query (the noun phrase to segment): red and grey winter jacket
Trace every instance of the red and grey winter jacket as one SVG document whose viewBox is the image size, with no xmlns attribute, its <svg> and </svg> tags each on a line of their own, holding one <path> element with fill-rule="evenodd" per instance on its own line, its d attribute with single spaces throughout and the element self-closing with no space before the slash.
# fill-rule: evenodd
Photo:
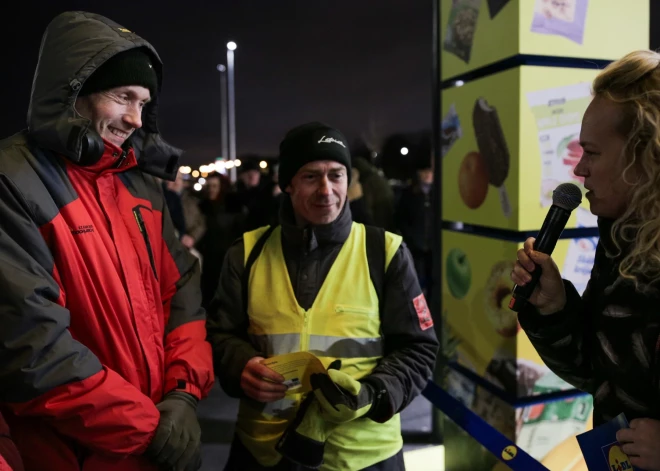
<svg viewBox="0 0 660 471">
<path fill-rule="evenodd" d="M 156 469 L 139 455 L 147 448 L 160 416 L 155 406 L 169 390 L 182 390 L 202 399 L 213 384 L 211 350 L 206 340 L 205 314 L 200 305 L 199 264 L 177 241 L 159 184 L 153 175 L 171 178 L 176 171 L 179 152 L 160 139 L 156 123 L 157 96 L 145 107 L 141 132 L 125 150 L 106 143 L 103 157 L 93 165 L 83 165 L 86 133 L 90 123 L 75 112 L 74 105 L 80 85 L 108 58 L 131 47 L 147 47 L 157 61 L 154 65 L 160 78 L 161 65 L 155 50 L 137 35 L 98 15 L 79 12 L 61 14 L 51 22 L 43 38 L 28 115 L 29 129 L 0 142 L 0 405 L 28 469 L 51 469 L 55 470 Z"/>
<path fill-rule="evenodd" d="M 23 467 L 20 455 L 11 437 L 9 429 L 1 414 L 0 416 L 0 471 L 23 471 Z"/>
</svg>

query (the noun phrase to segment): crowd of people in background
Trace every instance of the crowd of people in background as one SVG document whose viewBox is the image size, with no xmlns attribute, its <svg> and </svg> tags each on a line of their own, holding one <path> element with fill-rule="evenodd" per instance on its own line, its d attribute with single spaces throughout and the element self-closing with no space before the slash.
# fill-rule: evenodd
<svg viewBox="0 0 660 471">
<path fill-rule="evenodd" d="M 202 266 L 202 291 L 204 307 L 210 302 L 218 285 L 223 260 L 230 246 L 244 233 L 266 225 L 277 225 L 282 192 L 278 184 L 278 166 L 276 161 L 262 169 L 259 164 L 265 157 L 257 155 L 243 155 L 237 171 L 236 181 L 232 182 L 228 174 L 214 172 L 207 176 L 201 191 L 194 190 L 193 186 L 198 180 L 187 174 L 179 173 L 175 182 L 163 182 L 163 189 L 173 222 L 181 242 L 200 258 Z M 401 235 L 411 252 L 420 282 L 428 301 L 431 296 L 431 252 L 433 232 L 432 205 L 433 172 L 430 142 L 427 136 L 417 140 L 409 139 L 406 144 L 409 152 L 406 156 L 409 171 L 395 179 L 388 179 L 374 157 L 376 153 L 364 145 L 356 145 L 353 151 L 352 177 L 347 196 L 353 220 L 359 223 L 376 226 Z"/>
</svg>

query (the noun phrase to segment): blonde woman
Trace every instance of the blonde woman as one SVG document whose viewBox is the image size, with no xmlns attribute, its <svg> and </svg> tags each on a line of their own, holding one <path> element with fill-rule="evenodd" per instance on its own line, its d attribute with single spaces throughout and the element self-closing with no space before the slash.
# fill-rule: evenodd
<svg viewBox="0 0 660 471">
<path fill-rule="evenodd" d="M 660 470 L 660 253 L 660 54 L 652 51 L 636 51 L 611 64 L 597 76 L 593 84 L 594 97 L 584 116 L 580 139 L 585 153 L 575 169 L 575 175 L 583 177 L 592 213 L 598 217 L 600 239 L 588 287 L 581 298 L 570 282 L 562 279 L 558 268 L 552 257 L 533 251 L 534 238 L 529 238 L 519 252 L 511 278 L 516 284 L 525 285 L 530 279 L 536 263 L 542 270 L 540 281 L 530 300 L 531 307 L 518 315 L 520 323 L 548 367 L 568 382 L 594 396 L 594 426 L 598 425 L 623 412 L 630 422 L 630 428 L 620 431 L 617 437 L 634 466 L 650 471 Z"/>
</svg>

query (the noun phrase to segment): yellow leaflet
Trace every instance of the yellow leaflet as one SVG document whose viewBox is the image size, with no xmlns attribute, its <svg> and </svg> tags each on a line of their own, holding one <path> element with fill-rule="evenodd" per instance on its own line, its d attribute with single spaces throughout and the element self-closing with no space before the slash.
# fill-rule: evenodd
<svg viewBox="0 0 660 471">
<path fill-rule="evenodd" d="M 261 363 L 280 374 L 285 378 L 284 384 L 288 387 L 287 394 L 299 394 L 311 391 L 310 376 L 315 373 L 327 374 L 327 371 L 319 359 L 314 355 L 308 352 L 295 352 L 276 356 L 263 360 Z"/>
</svg>

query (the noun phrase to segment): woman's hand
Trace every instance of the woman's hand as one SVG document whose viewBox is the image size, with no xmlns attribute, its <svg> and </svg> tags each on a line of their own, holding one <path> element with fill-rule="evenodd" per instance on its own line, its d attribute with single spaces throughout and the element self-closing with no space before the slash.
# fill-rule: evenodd
<svg viewBox="0 0 660 471">
<path fill-rule="evenodd" d="M 537 264 L 542 271 L 539 281 L 529 299 L 529 303 L 537 308 L 541 314 L 552 314 L 563 309 L 566 303 L 566 294 L 562 278 L 557 265 L 549 255 L 533 250 L 535 238 L 528 238 L 525 242 L 523 248 L 518 250 L 516 263 L 511 274 L 511 280 L 519 286 L 525 286 L 532 278 L 531 272 L 537 269 Z"/>
<path fill-rule="evenodd" d="M 618 442 L 622 445 L 621 449 L 630 459 L 631 464 L 646 471 L 660 471 L 660 421 L 646 418 L 635 419 L 630 422 L 630 428 L 618 430 L 616 437 Z"/>
</svg>

